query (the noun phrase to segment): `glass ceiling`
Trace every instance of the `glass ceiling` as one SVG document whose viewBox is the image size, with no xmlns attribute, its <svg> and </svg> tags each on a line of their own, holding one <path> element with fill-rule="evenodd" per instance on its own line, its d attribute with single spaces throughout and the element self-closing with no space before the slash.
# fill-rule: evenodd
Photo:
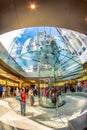
<svg viewBox="0 0 87 130">
<path fill-rule="evenodd" d="M 61 28 L 53 27 L 32 27 L 30 28 L 26 28 L 18 30 L 13 31 L 2 35 L 0 35 L 0 40 L 2 44 L 6 49 L 10 55 L 25 72 L 29 74 L 29 73 L 38 72 L 40 77 L 52 77 L 50 76 L 58 77 L 58 79 L 65 79 L 65 80 L 74 78 L 80 76 L 84 74 L 83 65 L 81 65 L 87 61 L 86 54 L 87 56 L 87 36 L 83 34 L 69 30 Z"/>
</svg>

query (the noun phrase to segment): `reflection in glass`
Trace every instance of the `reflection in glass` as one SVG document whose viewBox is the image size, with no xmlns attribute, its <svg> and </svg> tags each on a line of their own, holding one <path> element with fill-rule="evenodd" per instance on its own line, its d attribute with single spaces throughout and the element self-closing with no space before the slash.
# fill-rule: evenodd
<svg viewBox="0 0 87 130">
<path fill-rule="evenodd" d="M 77 77 L 84 74 L 82 73 L 84 73 L 82 64 L 87 60 L 86 58 L 82 58 L 83 53 L 85 53 L 86 56 L 87 47 L 86 44 L 87 40 L 87 36 L 83 34 L 69 30 L 61 28 L 55 27 L 34 27 L 30 28 L 26 28 L 18 30 L 13 31 L 6 34 L 4 34 L 0 36 L 0 40 L 3 45 L 14 59 L 22 68 L 26 73 L 34 72 L 38 72 L 40 77 L 57 77 L 58 80 L 63 79 L 67 80 L 67 76 L 69 78 Z"/>
</svg>

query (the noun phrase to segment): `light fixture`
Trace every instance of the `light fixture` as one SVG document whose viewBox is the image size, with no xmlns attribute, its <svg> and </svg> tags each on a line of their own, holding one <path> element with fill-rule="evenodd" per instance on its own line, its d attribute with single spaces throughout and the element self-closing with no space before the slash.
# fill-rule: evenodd
<svg viewBox="0 0 87 130">
<path fill-rule="evenodd" d="M 31 7 L 30 5 L 31 9 L 35 9 L 36 5 L 35 7 L 35 4 L 31 4 Z"/>
<path fill-rule="evenodd" d="M 36 10 L 37 6 L 38 7 L 36 3 L 34 2 L 30 2 L 28 8 L 32 10 Z"/>
</svg>

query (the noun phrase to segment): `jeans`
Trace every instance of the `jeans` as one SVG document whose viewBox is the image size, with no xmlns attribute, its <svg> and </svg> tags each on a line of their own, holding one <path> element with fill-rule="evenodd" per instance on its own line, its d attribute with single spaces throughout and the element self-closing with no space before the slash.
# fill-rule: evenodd
<svg viewBox="0 0 87 130">
<path fill-rule="evenodd" d="M 26 102 L 22 102 L 21 100 L 21 115 L 25 116 L 26 114 Z"/>
</svg>

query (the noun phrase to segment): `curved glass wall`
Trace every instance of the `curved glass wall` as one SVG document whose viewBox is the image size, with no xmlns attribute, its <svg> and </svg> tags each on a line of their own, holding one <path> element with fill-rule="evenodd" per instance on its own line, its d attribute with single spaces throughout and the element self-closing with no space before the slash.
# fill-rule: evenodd
<svg viewBox="0 0 87 130">
<path fill-rule="evenodd" d="M 82 64 L 87 61 L 87 56 L 86 58 L 87 52 L 87 36 L 83 34 L 69 30 L 64 29 L 56 27 L 32 27 L 30 28 L 26 28 L 18 30 L 13 31 L 6 34 L 4 34 L 0 36 L 0 41 L 10 55 L 23 70 L 27 73 L 27 77 L 36 77 L 35 72 L 37 75 L 37 77 L 54 77 L 57 81 L 71 79 L 76 77 L 84 75 L 83 65 Z"/>
</svg>

